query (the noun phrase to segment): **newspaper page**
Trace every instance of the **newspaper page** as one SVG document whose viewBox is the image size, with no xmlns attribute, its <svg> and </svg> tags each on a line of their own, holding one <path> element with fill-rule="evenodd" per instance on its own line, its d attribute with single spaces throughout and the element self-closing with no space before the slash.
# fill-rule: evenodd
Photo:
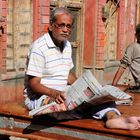
<svg viewBox="0 0 140 140">
<path fill-rule="evenodd" d="M 66 110 L 71 110 L 75 108 L 84 102 L 88 102 L 92 104 L 101 104 L 105 102 L 114 101 L 118 102 L 118 104 L 130 104 L 132 103 L 132 99 L 131 96 L 120 90 L 119 88 L 109 85 L 102 86 L 96 79 L 91 72 L 92 71 L 86 70 L 81 77 L 78 78 L 68 89 L 65 93 L 66 95 L 66 99 L 64 104 L 66 108 Z M 49 104 L 33 110 L 29 112 L 29 116 L 38 115 L 55 112 L 60 112 L 59 104 L 57 104 L 54 102 L 53 102 Z"/>
<path fill-rule="evenodd" d="M 119 88 L 109 85 L 102 86 L 96 79 L 93 75 L 88 69 L 72 86 L 68 89 L 66 103 L 67 110 L 71 110 L 73 109 L 85 101 L 86 102 L 88 102 L 92 104 L 101 104 L 105 102 L 114 101 L 116 101 L 117 104 L 130 104 L 132 103 L 132 99 L 131 96 L 120 90 Z"/>
</svg>

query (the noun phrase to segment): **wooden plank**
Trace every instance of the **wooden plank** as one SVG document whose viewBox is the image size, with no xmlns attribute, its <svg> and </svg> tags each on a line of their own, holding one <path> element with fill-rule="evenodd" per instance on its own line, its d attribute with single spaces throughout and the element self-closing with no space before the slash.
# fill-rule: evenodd
<svg viewBox="0 0 140 140">
<path fill-rule="evenodd" d="M 121 138 L 116 135 L 114 139 L 113 136 L 108 133 L 108 134 L 97 131 L 92 131 L 88 129 L 82 129 L 77 127 L 73 127 L 67 126 L 63 124 L 57 123 L 52 123 L 46 120 L 42 120 L 42 122 L 38 123 L 37 120 L 35 122 L 31 121 L 31 122 L 27 120 L 23 120 L 11 118 L 7 118 L 0 116 L 0 122 L 1 120 L 0 129 L 1 127 L 0 132 L 1 133 L 6 130 L 6 132 L 2 134 L 6 135 L 10 135 L 15 136 L 22 137 L 26 138 L 31 135 L 34 138 L 36 135 L 41 136 L 46 138 L 48 137 L 48 133 L 51 135 L 60 135 L 60 139 L 62 135 L 63 136 L 72 137 L 78 139 L 97 139 L 97 138 L 101 140 L 109 140 L 107 139 L 114 140 L 119 140 L 115 138 Z M 18 130 L 21 130 L 18 135 L 17 134 Z M 2 129 L 2 125 L 3 123 L 3 127 Z"/>
<path fill-rule="evenodd" d="M 77 138 L 81 136 L 88 135 L 92 137 L 96 135 L 100 136 L 104 136 L 104 138 L 108 137 L 115 138 L 127 139 L 129 140 L 130 138 L 134 140 L 135 139 L 140 139 L 140 135 L 139 130 L 132 130 L 134 131 L 115 129 L 108 129 L 104 127 L 104 122 L 100 120 L 89 119 L 75 120 L 63 121 L 57 122 L 53 120 L 48 119 L 47 117 L 43 118 L 33 118 L 29 116 L 28 115 L 28 111 L 25 107 L 22 102 L 18 103 L 10 103 L 5 105 L 1 105 L 0 110 L 0 117 L 2 120 L 5 116 L 9 121 L 9 118 L 13 118 L 13 119 L 16 123 L 14 124 L 19 124 L 20 127 L 21 126 L 20 123 L 24 124 L 23 127 L 26 123 L 27 127 L 29 124 L 29 128 L 36 126 L 37 131 L 40 132 L 39 135 L 42 133 L 42 129 L 44 135 L 48 133 L 49 128 L 51 128 L 54 130 L 58 129 L 62 131 L 66 131 L 71 134 L 72 132 L 74 133 L 79 132 L 79 134 L 77 137 Z M 134 100 L 134 101 L 133 105 L 129 106 L 118 106 L 119 110 L 121 111 L 123 116 L 131 116 L 133 115 L 140 116 L 139 105 L 140 107 L 140 94 L 134 93 L 128 93 L 131 94 Z M 11 132 L 14 133 L 15 130 L 13 130 L 19 126 L 15 126 L 12 130 L 9 131 L 13 131 Z M 8 132 L 5 128 L 6 133 L 11 134 L 10 132 Z M 63 135 L 67 135 L 68 134 L 64 132 Z M 2 127 L 0 131 L 2 132 L 3 128 Z M 29 133 L 31 133 L 31 136 L 34 132 L 35 131 Z M 1 120 L 1 124 L 2 126 L 2 122 Z M 13 134 L 14 135 L 16 136 L 16 134 Z M 24 129 L 26 128 L 21 128 Z M 52 129 L 51 132 L 52 134 Z"/>
<path fill-rule="evenodd" d="M 80 138 L 78 138 L 62 135 L 47 133 L 45 133 L 45 134 L 41 132 L 36 132 L 27 134 L 23 134 L 23 129 L 17 128 L 13 128 L 15 129 L 0 129 L 0 134 L 5 135 L 14 136 L 20 138 L 18 137 L 23 138 L 25 138 L 33 140 L 47 140 L 45 139 L 50 140 L 59 140 L 57 139 L 66 140 L 80 140 Z"/>
<path fill-rule="evenodd" d="M 9 103 L 1 105 L 0 110 L 0 114 L 8 115 L 11 116 L 9 115 L 14 116 L 19 116 L 25 118 L 33 118 L 28 115 L 28 111 L 25 107 L 23 103 L 23 101 L 19 102 L 21 103 L 16 102 L 12 103 Z"/>
</svg>

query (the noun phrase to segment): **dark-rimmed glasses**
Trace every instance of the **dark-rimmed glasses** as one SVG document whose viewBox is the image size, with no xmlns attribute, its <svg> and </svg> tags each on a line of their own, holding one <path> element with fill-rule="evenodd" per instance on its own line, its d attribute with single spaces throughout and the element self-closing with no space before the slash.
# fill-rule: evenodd
<svg viewBox="0 0 140 140">
<path fill-rule="evenodd" d="M 59 29 L 65 29 L 65 27 L 69 30 L 71 30 L 72 26 L 73 25 L 67 24 L 61 23 L 63 24 L 54 23 L 54 26 L 58 28 Z"/>
</svg>

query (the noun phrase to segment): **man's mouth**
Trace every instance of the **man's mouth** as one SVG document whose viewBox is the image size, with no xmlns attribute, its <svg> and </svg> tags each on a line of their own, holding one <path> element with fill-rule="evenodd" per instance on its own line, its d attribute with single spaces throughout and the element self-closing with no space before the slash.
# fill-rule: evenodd
<svg viewBox="0 0 140 140">
<path fill-rule="evenodd" d="M 69 37 L 69 34 L 61 34 L 61 36 L 65 37 Z"/>
</svg>

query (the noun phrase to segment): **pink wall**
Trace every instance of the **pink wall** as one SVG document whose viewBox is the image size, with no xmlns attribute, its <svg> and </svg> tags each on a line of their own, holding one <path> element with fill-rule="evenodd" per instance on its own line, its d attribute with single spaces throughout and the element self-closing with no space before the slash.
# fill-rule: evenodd
<svg viewBox="0 0 140 140">
<path fill-rule="evenodd" d="M 4 72 L 5 70 L 6 63 L 5 65 L 6 61 L 5 62 L 6 53 L 6 33 L 7 29 L 6 24 L 6 14 L 7 16 L 6 9 L 6 0 L 0 0 L 1 5 L 0 6 L 1 10 L 0 8 L 1 13 L 2 11 L 1 15 L 2 17 L 0 19 L 0 25 L 4 30 L 4 34 L 1 34 L 0 39 L 0 61 L 1 59 L 0 64 L 0 72 Z"/>
<path fill-rule="evenodd" d="M 97 33 L 96 42 L 96 66 L 95 64 L 96 68 L 103 68 L 104 66 L 104 47 L 105 41 L 104 43 L 105 39 L 105 28 L 102 18 L 102 8 L 106 1 L 107 0 L 99 0 L 98 3 L 97 19 L 97 31 L 96 35 Z"/>
<path fill-rule="evenodd" d="M 96 19 L 96 13 L 97 15 L 96 10 L 96 2 L 92 0 L 87 0 L 89 1 L 85 1 L 85 15 L 84 13 L 85 18 L 84 25 L 85 23 L 84 32 L 84 57 L 83 59 L 84 63 L 84 67 L 90 68 L 93 67 L 94 63 L 94 55 L 95 37 L 96 25 L 95 27 Z"/>
<path fill-rule="evenodd" d="M 83 54 L 84 67 L 94 69 L 94 67 L 99 68 L 104 68 L 104 46 L 105 30 L 103 22 L 101 18 L 101 10 L 103 5 L 105 4 L 106 0 L 100 0 L 96 1 L 92 0 L 85 0 L 84 25 L 85 23 L 84 32 L 84 56 Z M 123 1 L 120 1 L 120 5 L 118 13 L 118 45 L 116 53 L 117 53 L 117 58 L 118 60 L 122 57 L 123 51 L 130 42 L 134 41 L 134 31 L 136 19 L 136 12 L 137 0 L 129 1 L 128 2 L 125 8 L 124 1 L 125 0 L 121 0 Z M 39 0 L 34 0 L 33 7 L 33 39 L 37 38 L 47 31 L 48 23 L 49 25 L 50 4 L 50 0 L 42 0 L 42 3 L 39 2 Z M 16 100 L 20 98 L 22 93 L 23 86 L 22 79 L 21 82 L 17 82 L 15 83 L 9 80 L 8 82 L 2 81 L 2 83 L 0 89 L 1 97 L 1 101 L 4 97 L 3 103 L 8 102 L 12 99 L 12 100 Z M 2 16 L 3 20 L 0 23 L 0 27 L 1 25 L 4 29 L 4 33 L 0 38 L 0 72 L 3 73 L 5 69 L 6 64 L 5 66 L 6 48 L 6 16 L 7 16 L 6 9 L 7 3 L 6 5 L 6 0 L 0 0 L 0 6 L 2 9 Z M 109 74 L 108 77 L 112 77 Z M 17 90 L 19 91 L 14 91 Z"/>
<path fill-rule="evenodd" d="M 132 43 L 133 41 L 134 43 L 135 37 L 135 31 L 136 19 L 137 15 L 136 17 L 137 0 L 132 0 L 134 1 L 128 1 L 127 5 L 126 6 L 124 1 L 120 1 L 120 5 L 118 13 L 118 39 L 117 54 L 117 58 L 115 59 L 120 60 L 123 55 L 124 51 L 128 44 Z"/>
<path fill-rule="evenodd" d="M 42 3 L 39 3 L 39 0 L 33 0 L 33 39 L 35 39 L 45 32 L 47 31 L 47 27 L 49 23 L 50 3 L 50 1 L 48 0 L 42 0 Z M 11 102 L 16 101 L 21 101 L 22 98 L 23 100 L 23 93 L 24 83 L 23 85 L 24 79 L 20 79 L 16 78 L 18 79 L 11 79 L 3 81 L 2 79 L 0 82 L 0 96 L 1 94 L 0 103 L 2 104 Z M 7 48 L 6 39 L 7 38 L 6 36 L 7 26 L 6 28 L 7 22 L 6 24 L 7 12 L 6 7 L 7 5 L 6 0 L 0 0 L 0 11 L 2 11 L 2 20 L 0 17 L 0 27 L 1 25 L 4 29 L 4 34 L 1 34 L 0 39 L 0 67 L 1 77 L 4 73 L 6 69 L 6 60 L 5 62 L 6 56 L 6 46 Z"/>
<path fill-rule="evenodd" d="M 46 32 L 47 32 L 48 25 L 49 23 L 50 7 L 50 0 L 42 0 L 40 4 L 40 1 L 38 0 L 34 0 L 33 7 L 33 38 L 34 40 Z"/>
</svg>

